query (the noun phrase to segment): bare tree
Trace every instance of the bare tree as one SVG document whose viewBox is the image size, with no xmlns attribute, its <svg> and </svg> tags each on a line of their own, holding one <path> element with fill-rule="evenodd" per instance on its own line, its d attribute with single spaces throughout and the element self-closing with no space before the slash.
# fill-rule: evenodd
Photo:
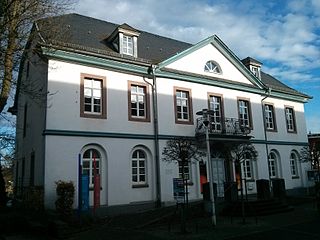
<svg viewBox="0 0 320 240">
<path fill-rule="evenodd" d="M 242 169 L 244 169 L 244 165 L 243 165 L 246 160 L 253 161 L 257 160 L 258 153 L 255 148 L 251 143 L 242 143 L 240 144 L 235 144 L 231 146 L 230 150 L 230 154 L 235 164 L 235 169 L 237 174 L 239 174 L 240 184 L 241 202 L 241 206 L 243 223 L 245 223 L 245 211 L 244 206 L 243 179 Z"/>
<path fill-rule="evenodd" d="M 184 234 L 186 231 L 185 202 L 188 204 L 188 179 L 186 176 L 186 170 L 189 170 L 190 165 L 190 164 L 201 160 L 205 153 L 200 150 L 199 146 L 195 140 L 191 138 L 185 137 L 178 137 L 171 140 L 168 140 L 166 145 L 163 150 L 162 155 L 163 155 L 162 160 L 169 162 L 174 162 L 178 163 L 179 167 L 181 167 L 181 174 L 182 180 L 184 184 L 185 189 L 184 194 L 184 202 L 182 206 L 181 219 L 181 230 Z M 189 171 L 187 173 L 189 176 Z"/>
<path fill-rule="evenodd" d="M 14 133 L 9 131 L 4 130 L 4 134 L 2 131 L 0 134 L 0 208 L 5 206 L 6 205 L 7 197 L 6 193 L 9 185 L 8 185 L 11 180 L 12 182 L 12 172 L 13 158 L 15 146 Z"/>
<path fill-rule="evenodd" d="M 30 47 L 30 43 L 34 38 L 38 37 L 38 26 L 34 25 L 35 30 L 32 30 L 33 23 L 42 18 L 64 13 L 71 5 L 71 0 L 2 0 L 0 6 L 0 55 L 0 114 L 4 111 L 8 99 L 10 94 L 14 94 L 15 86 L 19 68 L 23 58 L 24 50 Z M 48 28 L 48 33 L 52 30 Z"/>
<path fill-rule="evenodd" d="M 306 146 L 301 149 L 300 154 L 300 161 L 305 162 L 310 162 L 311 166 L 311 168 L 317 170 L 318 179 L 317 179 L 319 182 L 320 174 L 320 141 L 314 141 L 309 144 L 309 146 Z"/>
</svg>

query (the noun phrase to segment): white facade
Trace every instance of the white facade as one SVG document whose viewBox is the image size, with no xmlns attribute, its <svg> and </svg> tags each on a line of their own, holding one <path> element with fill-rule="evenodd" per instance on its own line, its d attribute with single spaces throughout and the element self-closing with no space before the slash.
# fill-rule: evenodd
<svg viewBox="0 0 320 240">
<path fill-rule="evenodd" d="M 50 54 L 43 49 L 43 53 L 48 59 L 47 65 L 42 65 L 41 76 L 28 76 L 37 82 L 43 82 L 49 94 L 44 102 L 46 106 L 36 106 L 30 98 L 20 95 L 19 107 L 28 104 L 28 117 L 25 121 L 23 108 L 18 111 L 18 123 L 19 129 L 27 128 L 27 133 L 24 138 L 23 133 L 17 130 L 18 158 L 25 158 L 24 169 L 18 164 L 17 176 L 29 179 L 29 175 L 22 176 L 21 172 L 29 172 L 31 151 L 35 153 L 36 159 L 35 185 L 43 185 L 46 208 L 53 208 L 56 199 L 55 182 L 59 180 L 72 181 L 78 188 L 78 155 L 82 158 L 87 149 L 96 149 L 100 154 L 100 166 L 101 182 L 100 203 L 107 206 L 156 201 L 159 191 L 162 202 L 174 202 L 172 179 L 178 177 L 178 164 L 162 162 L 162 151 L 168 139 L 178 136 L 195 136 L 197 111 L 208 108 L 208 95 L 213 94 L 221 97 L 224 118 L 239 118 L 238 99 L 245 99 L 250 102 L 252 129 L 249 135 L 254 137 L 251 140 L 259 154 L 257 160 L 251 165 L 252 177 L 247 186 L 249 193 L 256 193 L 255 179 L 269 179 L 267 154 L 274 153 L 276 157 L 276 177 L 285 179 L 286 189 L 302 188 L 307 186 L 306 173 L 307 165 L 297 161 L 295 166 L 297 171 L 293 177 L 290 161 L 290 155 L 292 151 L 298 155 L 301 149 L 307 142 L 306 128 L 304 114 L 304 100 L 272 92 L 268 96 L 250 72 L 239 67 L 241 63 L 235 60 L 216 47 L 216 42 L 202 43 L 197 48 L 189 50 L 157 65 L 154 75 L 147 76 L 148 65 L 142 64 L 128 63 L 126 70 L 120 69 L 117 59 L 107 63 L 103 58 L 85 56 L 74 53 L 73 60 L 63 51 Z M 81 78 L 83 74 L 105 78 L 106 100 L 102 105 L 106 112 L 106 118 L 90 118 L 81 116 Z M 128 92 L 130 83 L 141 84 L 147 88 L 148 95 L 144 95 L 149 101 L 147 108 L 150 115 L 150 121 L 130 121 L 128 110 L 130 103 Z M 191 122 L 186 124 L 175 122 L 175 89 L 189 90 L 191 102 Z M 138 186 L 132 182 L 133 167 L 132 161 L 134 150 L 142 150 L 145 154 L 145 184 Z M 157 104 L 160 171 L 160 192 L 157 188 L 157 169 L 154 134 L 155 134 L 152 88 L 153 80 L 157 85 Z M 199 163 L 192 164 L 189 191 L 189 200 L 202 199 L 200 183 Z M 264 132 L 263 108 L 264 103 L 273 105 L 277 130 Z M 294 110 L 296 132 L 291 133 L 287 131 L 285 113 L 286 105 Z M 218 63 L 222 71 L 218 74 L 204 72 L 204 66 L 210 59 Z M 92 206 L 93 195 L 91 190 L 90 202 Z M 77 207 L 77 193 L 74 206 Z"/>
</svg>

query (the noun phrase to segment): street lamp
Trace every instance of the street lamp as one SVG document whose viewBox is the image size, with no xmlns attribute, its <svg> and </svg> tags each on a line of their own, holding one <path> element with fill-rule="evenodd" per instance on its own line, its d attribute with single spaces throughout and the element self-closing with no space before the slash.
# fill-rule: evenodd
<svg viewBox="0 0 320 240">
<path fill-rule="evenodd" d="M 209 171 L 209 186 L 210 196 L 210 200 L 212 211 L 212 217 L 211 215 L 212 225 L 214 226 L 216 225 L 216 221 L 215 202 L 214 198 L 213 181 L 213 172 L 211 159 L 211 155 L 209 137 L 209 131 L 210 115 L 213 115 L 214 111 L 206 109 L 201 109 L 203 110 L 196 113 L 198 115 L 202 115 L 203 117 L 203 123 L 206 129 L 206 139 L 207 155 L 207 159 Z"/>
</svg>

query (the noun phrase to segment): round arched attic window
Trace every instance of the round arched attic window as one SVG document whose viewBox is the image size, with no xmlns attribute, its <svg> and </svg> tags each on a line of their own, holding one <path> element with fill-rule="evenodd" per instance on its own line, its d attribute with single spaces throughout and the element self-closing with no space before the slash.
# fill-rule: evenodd
<svg viewBox="0 0 320 240">
<path fill-rule="evenodd" d="M 222 72 L 221 68 L 220 68 L 219 64 L 214 61 L 210 60 L 211 61 L 207 61 L 204 68 L 204 71 L 207 72 L 218 74 L 221 74 Z"/>
</svg>

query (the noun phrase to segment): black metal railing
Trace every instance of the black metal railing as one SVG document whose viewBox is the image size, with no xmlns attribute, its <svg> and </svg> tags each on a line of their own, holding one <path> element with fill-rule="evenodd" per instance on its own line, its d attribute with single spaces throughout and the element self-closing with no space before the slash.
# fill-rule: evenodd
<svg viewBox="0 0 320 240">
<path fill-rule="evenodd" d="M 213 117 L 209 117 L 210 120 L 208 126 L 209 134 L 231 135 L 234 135 L 245 136 L 249 134 L 251 130 L 249 127 L 242 125 L 240 120 L 235 118 L 227 118 Z M 206 120 L 202 117 L 198 117 L 200 118 L 197 118 L 196 127 L 196 134 L 205 134 L 206 130 L 206 125 L 205 127 L 204 120 Z"/>
</svg>

